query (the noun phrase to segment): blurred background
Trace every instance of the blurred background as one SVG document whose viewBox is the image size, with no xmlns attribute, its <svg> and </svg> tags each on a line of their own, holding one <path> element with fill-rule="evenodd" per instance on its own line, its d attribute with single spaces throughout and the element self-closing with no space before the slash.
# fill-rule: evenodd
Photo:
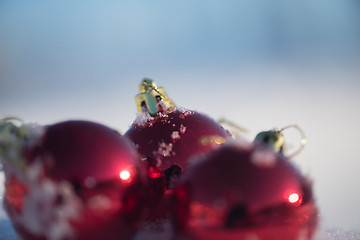
<svg viewBox="0 0 360 240">
<path fill-rule="evenodd" d="M 136 108 L 134 97 L 143 78 L 148 77 L 156 81 L 178 105 L 205 113 L 215 119 L 225 118 L 247 129 L 242 136 L 250 140 L 260 131 L 283 127 L 290 124 L 298 124 L 306 134 L 308 143 L 304 151 L 292 160 L 312 179 L 323 228 L 338 228 L 360 231 L 360 196 L 358 184 L 360 180 L 360 149 L 357 143 L 360 131 L 360 2 L 356 0 L 233 0 L 215 1 L 211 0 L 155 1 L 26 1 L 0 0 L 0 117 L 15 115 L 22 117 L 25 121 L 46 124 L 72 119 L 85 119 L 105 124 L 124 133 L 136 117 Z M 8 229 L 10 236 L 12 231 L 4 211 L 0 207 L 1 228 Z M 3 177 L 0 172 L 0 191 L 3 192 Z M 299 143 L 295 140 L 290 140 L 295 149 Z"/>
</svg>

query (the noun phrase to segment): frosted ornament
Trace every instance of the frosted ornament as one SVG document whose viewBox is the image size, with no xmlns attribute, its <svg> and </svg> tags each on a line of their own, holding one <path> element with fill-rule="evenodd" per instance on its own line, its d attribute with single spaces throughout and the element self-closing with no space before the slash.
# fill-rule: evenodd
<svg viewBox="0 0 360 240">
<path fill-rule="evenodd" d="M 150 211 L 146 219 L 145 224 L 148 228 L 154 227 L 153 231 L 158 231 L 164 227 L 161 223 L 169 222 L 169 201 L 173 193 L 173 189 L 176 185 L 177 180 L 181 177 L 182 172 L 186 170 L 191 161 L 194 156 L 203 154 L 223 144 L 230 136 L 225 129 L 214 120 L 203 114 L 183 108 L 178 108 L 174 102 L 169 98 L 163 89 L 156 87 L 155 82 L 145 79 L 140 86 L 140 92 L 136 97 L 138 112 L 136 119 L 124 135 L 133 142 L 142 158 L 144 164 L 148 169 L 148 177 L 150 184 L 151 197 L 149 202 L 149 206 Z M 156 99 L 156 96 L 161 96 L 161 106 L 157 105 L 158 112 L 150 112 L 148 105 L 155 101 L 147 101 L 146 98 L 153 95 Z M 146 108 L 141 108 L 144 104 L 148 104 Z"/>
<path fill-rule="evenodd" d="M 35 137 L 35 131 L 26 131 L 24 135 L 19 134 L 25 125 L 15 126 L 10 135 L 1 139 L 0 146 L 6 181 L 4 204 L 10 219 L 19 235 L 24 239 L 34 240 L 39 239 L 61 240 L 80 239 L 131 239 L 140 226 L 147 197 L 145 170 L 141 164 L 137 152 L 127 140 L 114 130 L 93 122 L 81 121 L 69 121 L 39 128 L 43 130 L 41 135 Z M 8 158 L 8 151 L 16 152 L 16 159 Z M 7 146 L 7 141 L 14 138 L 8 136 L 15 136 L 16 141 Z M 3 126 L 10 123 L 6 121 L 1 124 L 0 128 L 4 130 Z M 6 134 L 2 130 L 0 134 Z"/>
<path fill-rule="evenodd" d="M 144 115 L 153 117 L 137 117 L 132 125 L 124 135 L 130 139 L 136 146 L 144 161 L 152 161 L 151 165 L 158 168 L 163 172 L 171 167 L 178 166 L 182 171 L 187 167 L 189 162 L 192 157 L 199 154 L 203 154 L 212 149 L 217 147 L 226 142 L 230 137 L 229 133 L 219 124 L 209 117 L 201 113 L 183 108 L 177 108 L 176 104 L 170 99 L 162 88 L 158 88 L 155 82 L 145 78 L 140 85 L 140 92 L 136 97 L 137 107 L 140 112 L 140 116 Z M 144 94 L 155 97 L 160 96 L 161 100 L 167 106 L 164 108 L 158 108 L 158 112 L 154 113 L 149 111 L 149 105 L 150 101 L 146 101 Z M 147 108 L 140 108 L 146 102 Z M 167 176 L 167 181 L 171 181 L 171 177 Z M 168 183 L 167 186 L 173 185 Z"/>
</svg>

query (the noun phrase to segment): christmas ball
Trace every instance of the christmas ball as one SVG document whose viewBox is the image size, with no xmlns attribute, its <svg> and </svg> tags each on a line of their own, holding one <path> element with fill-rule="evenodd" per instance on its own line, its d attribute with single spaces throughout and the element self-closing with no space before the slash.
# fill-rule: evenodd
<svg viewBox="0 0 360 240">
<path fill-rule="evenodd" d="M 177 239 L 197 240 L 204 239 L 220 239 L 224 240 L 237 239 L 282 239 L 286 240 L 295 239 L 311 239 L 317 225 L 317 210 L 309 180 L 302 175 L 287 158 L 262 145 L 245 144 L 247 145 L 227 144 L 213 151 L 205 157 L 201 158 L 183 174 L 175 190 L 173 201 L 172 216 Z"/>
<path fill-rule="evenodd" d="M 173 190 L 177 180 L 182 173 L 188 166 L 190 159 L 196 155 L 203 154 L 223 144 L 230 136 L 218 123 L 205 115 L 197 112 L 183 109 L 179 109 L 170 112 L 160 113 L 153 117 L 145 113 L 140 114 L 130 128 L 125 134 L 135 145 L 143 159 L 143 163 L 147 166 L 150 185 L 149 189 L 151 193 L 149 204 L 149 211 L 145 221 L 144 228 L 153 232 L 160 232 L 166 229 L 169 218 L 169 200 L 173 194 Z"/>
<path fill-rule="evenodd" d="M 17 156 L 15 160 L 4 161 L 4 168 L 6 176 L 6 184 L 4 204 L 8 214 L 16 230 L 23 239 L 50 239 L 54 240 L 87 239 L 131 239 L 139 228 L 144 214 L 144 208 L 147 196 L 147 190 L 146 172 L 142 165 L 138 154 L 129 141 L 114 130 L 100 124 L 84 121 L 68 121 L 45 127 L 38 127 L 42 132 L 35 137 L 30 134 L 22 139 L 21 151 L 16 152 Z M 26 132 L 33 132 L 24 128 Z"/>
<path fill-rule="evenodd" d="M 205 115 L 197 112 L 184 109 L 178 109 L 165 114 L 160 113 L 154 117 L 149 116 L 144 118 L 144 114 L 134 122 L 130 128 L 125 134 L 135 145 L 143 159 L 159 169 L 164 172 L 167 182 L 167 188 L 173 188 L 172 183 L 170 179 L 181 174 L 181 173 L 188 165 L 190 158 L 200 154 L 203 154 L 223 144 L 230 136 L 226 130 L 222 126 L 212 119 Z"/>
</svg>

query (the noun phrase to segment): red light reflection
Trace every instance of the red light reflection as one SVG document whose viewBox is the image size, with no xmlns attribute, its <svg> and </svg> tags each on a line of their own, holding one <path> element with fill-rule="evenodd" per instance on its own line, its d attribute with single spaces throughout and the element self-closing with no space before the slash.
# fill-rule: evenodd
<svg viewBox="0 0 360 240">
<path fill-rule="evenodd" d="M 119 175 L 121 179 L 125 181 L 130 179 L 131 175 L 129 171 L 128 170 L 124 170 L 122 171 L 121 171 Z"/>
<path fill-rule="evenodd" d="M 302 198 L 300 194 L 296 193 L 291 193 L 288 198 L 289 203 L 293 204 L 295 206 L 299 206 L 302 202 Z"/>
</svg>

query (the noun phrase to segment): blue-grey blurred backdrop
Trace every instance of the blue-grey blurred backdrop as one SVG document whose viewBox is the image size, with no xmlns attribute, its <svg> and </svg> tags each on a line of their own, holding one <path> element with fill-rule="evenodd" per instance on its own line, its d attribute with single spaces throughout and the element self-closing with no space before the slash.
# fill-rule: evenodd
<svg viewBox="0 0 360 240">
<path fill-rule="evenodd" d="M 70 119 L 85 119 L 99 122 L 125 132 L 135 118 L 136 112 L 134 96 L 143 77 L 150 77 L 167 90 L 168 94 L 178 105 L 203 112 L 216 119 L 224 117 L 249 130 L 242 135 L 250 140 L 259 131 L 295 123 L 302 127 L 308 137 L 308 144 L 304 151 L 293 160 L 314 182 L 314 190 L 321 213 L 322 226 L 360 229 L 360 195 L 359 191 L 360 149 L 358 145 L 360 129 L 360 2 L 356 0 L 301 0 L 296 1 L 278 0 L 193 0 L 173 1 L 169 0 L 107 1 L 44 1 L 0 0 L 0 117 L 11 115 L 21 116 L 24 120 L 47 124 Z M 3 176 L 0 175 L 0 190 L 3 191 Z M 6 218 L 4 211 L 0 209 L 0 218 Z"/>
</svg>

